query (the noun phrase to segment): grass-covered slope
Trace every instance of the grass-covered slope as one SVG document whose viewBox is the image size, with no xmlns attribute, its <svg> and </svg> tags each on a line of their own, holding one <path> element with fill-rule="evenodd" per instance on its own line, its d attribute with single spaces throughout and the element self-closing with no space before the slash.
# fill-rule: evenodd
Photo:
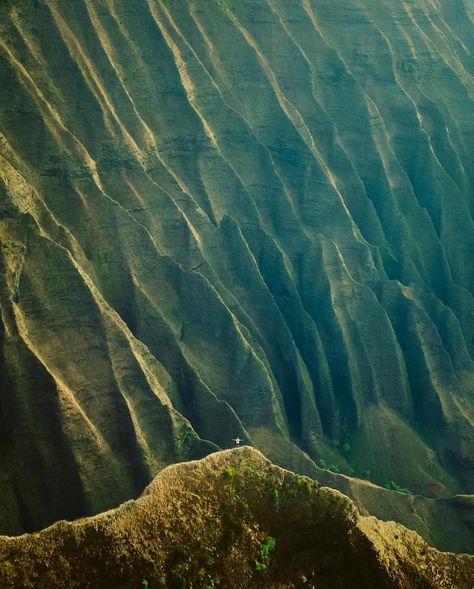
<svg viewBox="0 0 474 589">
<path fill-rule="evenodd" d="M 352 503 L 337 491 L 319 487 L 309 479 L 275 467 L 256 451 L 248 447 L 214 454 L 200 461 L 171 466 L 161 472 L 138 501 L 130 501 L 113 511 L 74 523 L 60 522 L 40 533 L 13 538 L 0 537 L 0 572 L 3 588 L 90 588 L 131 589 L 144 587 L 170 589 L 189 587 L 205 589 L 300 588 L 403 589 L 469 589 L 474 581 L 474 557 L 439 552 L 427 546 L 418 535 L 394 523 L 383 523 L 372 517 L 362 518 Z"/>
<path fill-rule="evenodd" d="M 471 494 L 473 490 L 473 278 L 474 26 L 462 0 L 265 0 L 39 0 L 22 0 L 0 9 L 0 528 L 5 533 L 36 529 L 57 519 L 101 511 L 137 495 L 164 465 L 229 446 L 238 434 L 278 462 L 346 488 L 372 513 L 406 522 L 443 547 L 473 549 Z M 369 483 L 349 483 L 329 469 L 392 488 L 378 491 Z M 398 493 L 397 488 L 419 494 L 420 499 Z M 454 521 L 460 533 L 445 532 Z"/>
</svg>

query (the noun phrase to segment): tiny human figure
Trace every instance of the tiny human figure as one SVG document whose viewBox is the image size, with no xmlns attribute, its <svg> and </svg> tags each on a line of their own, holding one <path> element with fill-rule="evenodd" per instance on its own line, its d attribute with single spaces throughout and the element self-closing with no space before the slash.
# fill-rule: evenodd
<svg viewBox="0 0 474 589">
<path fill-rule="evenodd" d="M 237 446 L 240 445 L 240 444 L 243 440 L 239 437 L 238 437 L 234 439 L 233 440 Z"/>
</svg>

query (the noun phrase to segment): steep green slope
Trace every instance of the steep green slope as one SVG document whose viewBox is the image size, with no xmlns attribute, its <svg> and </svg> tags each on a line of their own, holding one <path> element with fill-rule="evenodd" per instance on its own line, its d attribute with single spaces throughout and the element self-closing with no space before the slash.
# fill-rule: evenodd
<svg viewBox="0 0 474 589">
<path fill-rule="evenodd" d="M 1 307 L 0 452 L 0 530 L 7 534 L 38 528 L 59 518 L 97 512 L 138 494 L 164 465 L 229 446 L 238 434 L 278 462 L 348 489 L 369 512 L 408 523 L 444 548 L 474 549 L 470 498 L 445 498 L 473 493 L 473 272 L 474 26 L 462 0 L 232 0 L 39 0 L 22 0 L 3 7 L 0 22 L 0 303 Z M 327 467 L 429 497 L 418 500 L 326 473 Z M 465 522 L 458 537 L 445 538 L 446 521 Z"/>
<path fill-rule="evenodd" d="M 474 580 L 474 557 L 439 552 L 431 548 L 416 534 L 398 525 L 360 516 L 352 503 L 337 491 L 319 487 L 311 480 L 274 466 L 253 449 L 243 448 L 214 454 L 200 461 L 171 466 L 159 474 L 141 497 L 105 514 L 71 523 L 61 522 L 39 533 L 15 538 L 0 537 L 0 571 L 3 588 L 89 588 L 132 589 L 141 587 L 175 589 L 190 587 L 198 589 L 306 588 L 333 589 L 345 587 L 367 589 L 470 589 Z"/>
</svg>

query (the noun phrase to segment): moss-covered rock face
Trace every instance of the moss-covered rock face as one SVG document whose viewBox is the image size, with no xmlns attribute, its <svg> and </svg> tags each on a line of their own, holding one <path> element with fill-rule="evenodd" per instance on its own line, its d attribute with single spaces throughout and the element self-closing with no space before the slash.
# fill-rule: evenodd
<svg viewBox="0 0 474 589">
<path fill-rule="evenodd" d="M 254 449 L 246 447 L 214 454 L 200 461 L 171 466 L 161 472 L 138 501 L 131 501 L 108 513 L 73 523 L 59 522 L 41 533 L 14 538 L 0 537 L 0 572 L 3 589 L 18 588 L 139 589 L 144 586 L 153 589 L 195 588 L 248 589 L 312 589 L 334 589 L 344 587 L 355 589 L 471 589 L 474 578 L 474 556 L 444 554 L 429 547 L 418 535 L 395 523 L 383 523 L 372 517 L 361 517 L 352 502 L 337 491 L 319 486 L 309 478 L 275 467 Z"/>
<path fill-rule="evenodd" d="M 473 304 L 474 84 L 474 26 L 463 1 L 315 0 L 133 0 L 25 0 L 11 3 L 0 19 L 0 530 L 7 533 L 36 529 L 60 518 L 98 512 L 137 495 L 164 465 L 231 446 L 236 435 L 254 444 L 275 461 L 343 489 L 373 514 L 403 521 L 443 548 L 472 549 L 473 435 Z M 364 478 L 378 486 L 349 479 L 342 475 Z"/>
</svg>

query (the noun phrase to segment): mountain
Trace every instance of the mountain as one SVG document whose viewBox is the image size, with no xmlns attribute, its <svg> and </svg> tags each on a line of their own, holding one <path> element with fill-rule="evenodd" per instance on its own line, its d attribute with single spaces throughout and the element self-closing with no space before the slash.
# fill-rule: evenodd
<svg viewBox="0 0 474 589">
<path fill-rule="evenodd" d="M 72 523 L 60 522 L 40 533 L 13 538 L 0 537 L 0 571 L 4 589 L 21 587 L 130 589 L 143 587 L 174 589 L 185 587 L 235 589 L 331 588 L 424 589 L 471 589 L 474 578 L 474 556 L 443 553 L 431 548 L 416 534 L 395 523 L 382 522 L 372 517 L 361 517 L 350 500 L 332 489 L 319 487 L 311 479 L 294 474 L 274 466 L 255 450 L 247 447 L 213 454 L 203 460 L 170 466 L 161 472 L 137 501 L 129 501 L 116 510 Z"/>
<path fill-rule="evenodd" d="M 0 13 L 0 533 L 34 531 L 59 519 L 94 514 L 138 496 L 162 467 L 230 447 L 238 435 L 276 463 L 344 490 L 365 513 L 407 524 L 443 550 L 474 550 L 473 324 L 474 22 L 463 0 L 113 0 L 2 0 Z"/>
</svg>

